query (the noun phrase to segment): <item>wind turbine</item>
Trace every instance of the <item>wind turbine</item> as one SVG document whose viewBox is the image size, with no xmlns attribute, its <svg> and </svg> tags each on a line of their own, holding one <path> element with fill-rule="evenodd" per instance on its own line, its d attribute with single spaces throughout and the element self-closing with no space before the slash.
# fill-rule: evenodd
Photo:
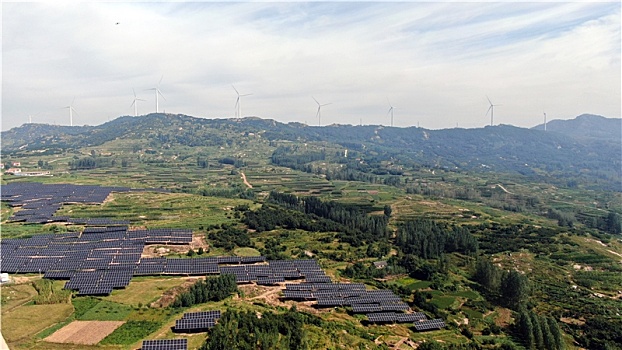
<svg viewBox="0 0 622 350">
<path fill-rule="evenodd" d="M 64 108 L 69 109 L 70 125 L 71 126 L 73 126 L 73 112 L 76 110 L 73 108 L 73 104 L 75 101 L 75 96 L 71 104 L 68 106 L 62 108 Z"/>
<path fill-rule="evenodd" d="M 387 97 L 387 101 L 390 107 L 387 114 L 389 114 L 391 115 L 391 119 L 390 126 L 393 127 L 393 114 L 394 108 L 391 104 L 388 98 Z"/>
<path fill-rule="evenodd" d="M 237 118 L 241 118 L 242 113 L 241 110 L 241 97 L 252 95 L 252 93 L 248 94 L 240 94 L 233 84 L 232 85 L 232 86 L 235 91 L 237 95 L 236 103 L 235 106 L 236 112 L 236 116 Z"/>
<path fill-rule="evenodd" d="M 321 126 L 321 107 L 324 106 L 332 104 L 333 103 L 321 104 L 312 96 L 312 97 L 316 103 L 317 103 L 318 107 L 317 111 L 316 116 L 318 119 L 318 126 Z"/>
<path fill-rule="evenodd" d="M 544 114 L 544 131 L 548 130 L 547 129 L 547 117 L 546 112 L 542 113 Z"/>
<path fill-rule="evenodd" d="M 159 102 L 158 95 L 159 95 L 165 100 L 166 100 L 163 95 L 159 89 L 160 84 L 163 78 L 163 74 L 160 80 L 155 88 L 147 89 L 145 90 L 154 90 L 155 94 L 156 102 L 156 113 L 159 113 Z"/>
<path fill-rule="evenodd" d="M 490 125 L 492 126 L 493 125 L 494 111 L 494 107 L 497 106 L 502 106 L 500 105 L 496 105 L 492 103 L 490 99 L 486 96 L 488 101 L 490 105 L 489 109 L 488 109 L 486 114 L 487 116 L 489 111 L 491 116 L 491 121 Z"/>
<path fill-rule="evenodd" d="M 134 88 L 133 90 L 134 98 L 133 102 L 130 106 L 130 107 L 134 106 L 134 116 L 137 116 L 137 101 L 146 101 L 143 99 L 137 98 Z M 156 97 L 157 99 L 157 94 Z"/>
</svg>

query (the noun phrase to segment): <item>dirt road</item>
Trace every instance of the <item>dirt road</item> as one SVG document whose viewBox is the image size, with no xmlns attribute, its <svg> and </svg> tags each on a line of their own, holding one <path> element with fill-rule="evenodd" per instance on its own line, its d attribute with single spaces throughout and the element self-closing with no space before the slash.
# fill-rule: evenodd
<svg viewBox="0 0 622 350">
<path fill-rule="evenodd" d="M 242 172 L 240 173 L 244 183 L 248 188 L 253 188 L 253 187 L 247 180 L 246 175 Z"/>
</svg>

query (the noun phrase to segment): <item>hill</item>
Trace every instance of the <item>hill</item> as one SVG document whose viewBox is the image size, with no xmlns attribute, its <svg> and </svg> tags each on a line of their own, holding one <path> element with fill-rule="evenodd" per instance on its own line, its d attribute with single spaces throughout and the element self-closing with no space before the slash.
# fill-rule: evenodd
<svg viewBox="0 0 622 350">
<path fill-rule="evenodd" d="M 547 131 L 558 133 L 580 139 L 594 139 L 607 140 L 619 142 L 622 137 L 622 119 L 618 118 L 606 118 L 602 116 L 589 114 L 583 114 L 571 120 L 552 120 L 547 123 Z M 544 130 L 544 123 L 531 128 L 534 130 Z"/>
<path fill-rule="evenodd" d="M 333 125 L 324 127 L 314 127 L 296 123 L 286 124 L 267 119 L 253 118 L 231 119 L 203 119 L 184 115 L 150 114 L 145 116 L 135 117 L 124 116 L 98 126 L 90 127 L 74 127 L 28 124 L 2 133 L 2 153 L 16 155 L 22 152 L 35 151 L 46 154 L 58 152 L 62 149 L 77 149 L 83 147 L 98 147 L 112 140 L 141 140 L 142 145 L 154 148 L 178 146 L 193 147 L 226 146 L 249 134 L 256 134 L 269 141 L 314 142 L 327 142 L 366 156 L 366 161 L 378 161 L 391 158 L 398 164 L 419 164 L 423 166 L 477 172 L 501 172 L 521 175 L 561 184 L 575 177 L 580 181 L 590 180 L 596 187 L 620 190 L 622 174 L 621 139 L 613 137 L 612 128 L 619 120 L 583 115 L 572 121 L 552 121 L 547 130 L 567 130 L 568 132 L 547 132 L 504 125 L 474 129 L 457 129 L 429 130 L 415 127 L 403 128 L 376 126 Z M 592 129 L 592 136 L 570 131 Z M 597 138 L 597 131 L 610 136 Z M 581 129 L 575 125 L 591 125 Z"/>
</svg>

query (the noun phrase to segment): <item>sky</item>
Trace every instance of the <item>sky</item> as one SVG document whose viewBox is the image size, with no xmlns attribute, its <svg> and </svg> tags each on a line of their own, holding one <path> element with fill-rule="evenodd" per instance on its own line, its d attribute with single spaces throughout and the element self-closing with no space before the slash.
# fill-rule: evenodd
<svg viewBox="0 0 622 350">
<path fill-rule="evenodd" d="M 570 119 L 586 112 L 616 119 L 621 116 L 621 2 L 586 2 L 298 2 L 70 2 L 44 3 L 2 2 L 2 131 L 30 122 L 70 125 L 69 105 L 73 105 L 73 125 L 98 125 L 123 115 L 134 115 L 134 92 L 139 116 L 156 111 L 155 87 L 159 88 L 163 97 L 159 97 L 159 111 L 205 118 L 236 118 L 236 88 L 241 96 L 241 115 L 316 125 L 342 124 L 391 125 L 389 109 L 393 107 L 394 127 L 418 126 L 430 129 L 482 127 L 491 123 L 489 99 L 495 106 L 493 125 L 506 124 L 529 128 L 542 123 L 546 112 L 548 120 Z M 318 121 L 316 100 L 323 105 Z"/>
</svg>

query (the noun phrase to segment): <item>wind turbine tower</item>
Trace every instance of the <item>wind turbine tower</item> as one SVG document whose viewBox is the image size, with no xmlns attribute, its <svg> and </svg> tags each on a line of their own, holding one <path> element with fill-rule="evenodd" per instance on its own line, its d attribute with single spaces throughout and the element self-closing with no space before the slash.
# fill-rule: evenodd
<svg viewBox="0 0 622 350">
<path fill-rule="evenodd" d="M 544 131 L 548 130 L 547 129 L 547 117 L 546 112 L 542 113 L 544 114 Z"/>
<path fill-rule="evenodd" d="M 490 111 L 491 119 L 490 125 L 493 126 L 494 118 L 494 108 L 495 106 L 499 106 L 501 105 L 496 105 L 492 103 L 490 99 L 486 96 L 488 101 L 490 105 L 488 110 L 486 114 L 488 114 Z"/>
<path fill-rule="evenodd" d="M 393 127 L 393 116 L 394 116 L 393 114 L 394 108 L 390 103 L 390 102 L 387 97 L 387 101 L 390 107 L 388 111 L 388 115 L 389 113 L 391 117 L 390 122 L 390 126 Z"/>
<path fill-rule="evenodd" d="M 75 98 L 74 98 L 69 106 L 63 107 L 69 109 L 70 125 L 71 126 L 73 126 L 73 111 L 75 111 L 75 109 L 73 107 L 73 103 L 75 102 Z"/>
<path fill-rule="evenodd" d="M 163 74 L 162 76 L 156 87 L 149 89 L 146 90 L 154 90 L 155 94 L 156 106 L 156 113 L 159 113 L 159 99 L 158 95 L 162 97 L 165 101 L 166 100 L 160 90 L 159 87 L 163 78 Z"/>
<path fill-rule="evenodd" d="M 318 107 L 317 111 L 316 116 L 318 119 L 318 126 L 321 126 L 321 107 L 332 104 L 333 103 L 321 104 L 312 96 L 312 97 L 316 103 L 317 103 Z"/>
<path fill-rule="evenodd" d="M 248 96 L 252 95 L 252 93 L 248 94 L 240 94 L 233 84 L 232 85 L 232 86 L 235 91 L 237 95 L 237 97 L 235 106 L 236 112 L 236 116 L 237 118 L 241 118 L 242 114 L 241 109 L 241 97 Z"/>
<path fill-rule="evenodd" d="M 146 101 L 143 99 L 137 98 L 134 88 L 133 90 L 134 98 L 133 103 L 129 107 L 134 106 L 134 116 L 136 116 L 138 115 L 137 108 L 137 101 Z M 158 106 L 156 101 L 156 110 Z M 156 93 L 156 97 L 157 99 L 157 95 Z"/>
</svg>

